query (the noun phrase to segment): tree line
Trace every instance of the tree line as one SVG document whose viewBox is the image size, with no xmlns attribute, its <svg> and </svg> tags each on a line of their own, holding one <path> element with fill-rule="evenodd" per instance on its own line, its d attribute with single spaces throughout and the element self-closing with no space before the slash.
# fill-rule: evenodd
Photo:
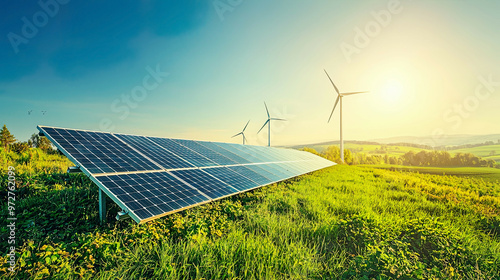
<svg viewBox="0 0 500 280">
<path fill-rule="evenodd" d="M 24 142 L 19 142 L 11 133 L 5 125 L 5 123 L 0 131 L 0 146 L 6 151 L 12 151 L 16 153 L 21 154 L 26 151 L 30 148 L 38 148 L 43 150 L 48 153 L 53 153 L 57 152 L 57 151 L 49 140 L 45 137 L 41 136 L 37 133 L 33 134 L 28 141 Z"/>
<path fill-rule="evenodd" d="M 445 166 L 452 167 L 493 167 L 500 168 L 500 166 L 493 160 L 487 160 L 469 153 L 458 153 L 453 156 L 448 151 L 427 151 L 423 150 L 417 153 L 413 151 L 410 151 L 401 156 L 379 155 L 368 155 L 364 153 L 355 153 L 348 149 L 344 149 L 344 158 L 345 164 L 353 165 L 362 164 L 370 164 L 374 165 L 379 164 L 405 165 L 412 166 L 432 166 L 441 167 Z M 339 164 L 341 163 L 340 156 L 340 148 L 337 146 L 330 146 L 320 153 L 311 148 L 303 148 L 303 150 L 323 157 Z"/>
<path fill-rule="evenodd" d="M 403 155 L 403 165 L 422 166 L 455 166 L 478 167 L 496 167 L 496 161 L 492 160 L 483 159 L 470 153 L 458 153 L 453 156 L 446 151 L 421 151 L 417 153 L 410 151 Z"/>
</svg>

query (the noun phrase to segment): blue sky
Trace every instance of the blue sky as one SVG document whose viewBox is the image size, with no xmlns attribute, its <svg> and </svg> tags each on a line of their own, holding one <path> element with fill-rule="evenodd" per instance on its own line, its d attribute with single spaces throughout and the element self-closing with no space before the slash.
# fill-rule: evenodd
<svg viewBox="0 0 500 280">
<path fill-rule="evenodd" d="M 93 1 L 44 0 L 39 1 L 8 1 L 0 12 L 1 32 L 0 97 L 2 101 L 0 124 L 5 124 L 18 139 L 25 140 L 35 131 L 38 124 L 63 127 L 240 143 L 240 138 L 231 138 L 250 120 L 246 133 L 251 144 L 265 145 L 267 131 L 256 134 L 267 118 L 263 102 L 267 102 L 272 115 L 289 121 L 274 124 L 272 134 L 273 144 L 280 145 L 336 140 L 339 136 L 338 108 L 331 123 L 326 123 L 336 96 L 322 69 L 328 71 L 341 91 L 370 90 L 368 94 L 345 97 L 344 102 L 344 139 L 363 140 L 405 135 L 422 136 L 436 134 L 484 134 L 499 133 L 500 81 L 500 37 L 498 33 L 500 3 L 492 1 L 279 1 L 218 0 L 214 1 Z"/>
</svg>

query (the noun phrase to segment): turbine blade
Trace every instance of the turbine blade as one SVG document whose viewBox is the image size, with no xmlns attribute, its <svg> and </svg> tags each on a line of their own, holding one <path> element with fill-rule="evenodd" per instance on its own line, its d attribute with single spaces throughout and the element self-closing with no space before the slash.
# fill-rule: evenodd
<svg viewBox="0 0 500 280">
<path fill-rule="evenodd" d="M 275 118 L 271 118 L 271 120 L 284 121 L 288 121 L 285 119 Z"/>
<path fill-rule="evenodd" d="M 270 118 L 270 116 L 267 106 L 268 105 L 264 102 L 266 109 L 266 113 L 267 111 L 268 118 Z"/>
<path fill-rule="evenodd" d="M 245 126 L 242 132 L 244 132 L 246 129 L 250 121 L 250 119 Z"/>
<path fill-rule="evenodd" d="M 332 117 L 334 111 L 341 97 L 340 95 L 339 95 L 336 100 L 335 104 L 330 115 L 328 122 L 329 123 Z"/>
<path fill-rule="evenodd" d="M 339 96 L 340 94 L 340 93 L 338 89 L 332 80 L 329 75 L 326 71 L 324 68 L 324 70 L 325 72 L 333 86 L 338 94 Z"/>
<path fill-rule="evenodd" d="M 245 142 L 247 142 L 247 139 L 244 134 L 242 134 Z"/>
<path fill-rule="evenodd" d="M 257 134 L 260 133 L 261 130 L 267 125 L 270 120 L 269 118 L 260 129 Z"/>
<path fill-rule="evenodd" d="M 237 136 L 243 134 L 241 132 L 231 137 L 232 138 L 236 137 Z"/>
<path fill-rule="evenodd" d="M 356 92 L 342 93 L 341 95 L 343 96 L 356 94 L 363 93 L 368 93 L 368 91 L 363 91 L 365 92 Z"/>
</svg>

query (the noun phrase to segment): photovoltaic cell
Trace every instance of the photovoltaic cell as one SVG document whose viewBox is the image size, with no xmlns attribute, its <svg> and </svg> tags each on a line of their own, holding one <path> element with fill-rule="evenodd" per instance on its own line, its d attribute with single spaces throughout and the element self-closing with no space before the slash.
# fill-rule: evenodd
<svg viewBox="0 0 500 280">
<path fill-rule="evenodd" d="M 117 134 L 50 127 L 37 127 L 45 135 L 88 176 L 114 201 L 132 216 L 136 222 L 140 223 L 197 205 L 317 170 L 335 164 L 313 154 L 296 150 L 234 144 Z"/>
</svg>

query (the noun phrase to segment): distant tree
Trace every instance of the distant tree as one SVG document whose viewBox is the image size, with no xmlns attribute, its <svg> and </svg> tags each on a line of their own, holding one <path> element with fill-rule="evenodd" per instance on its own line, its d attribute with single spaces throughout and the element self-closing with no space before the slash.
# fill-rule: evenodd
<svg viewBox="0 0 500 280">
<path fill-rule="evenodd" d="M 414 165 L 415 152 L 413 151 L 409 151 L 403 155 L 403 164 L 406 165 Z"/>
<path fill-rule="evenodd" d="M 326 158 L 337 163 L 340 163 L 340 151 L 339 147 L 335 146 L 328 146 L 326 150 L 323 153 L 325 158 Z"/>
<path fill-rule="evenodd" d="M 349 165 L 353 164 L 353 157 L 351 151 L 348 149 L 344 149 L 344 163 L 349 164 Z"/>
<path fill-rule="evenodd" d="M 8 151 L 9 150 L 9 146 L 16 141 L 15 137 L 13 136 L 7 128 L 5 124 L 0 132 L 0 140 L 1 144 L 4 148 L 4 149 Z"/>
<path fill-rule="evenodd" d="M 492 150 L 489 154 L 489 156 L 495 156 L 496 155 L 496 151 Z"/>
<path fill-rule="evenodd" d="M 52 149 L 52 145 L 50 141 L 45 136 L 41 136 L 37 133 L 34 133 L 28 142 L 31 143 L 32 147 L 39 148 L 45 151 L 51 151 Z"/>
<path fill-rule="evenodd" d="M 315 149 L 307 147 L 305 147 L 301 149 L 300 150 L 314 154 L 319 156 L 320 155 Z"/>
</svg>

